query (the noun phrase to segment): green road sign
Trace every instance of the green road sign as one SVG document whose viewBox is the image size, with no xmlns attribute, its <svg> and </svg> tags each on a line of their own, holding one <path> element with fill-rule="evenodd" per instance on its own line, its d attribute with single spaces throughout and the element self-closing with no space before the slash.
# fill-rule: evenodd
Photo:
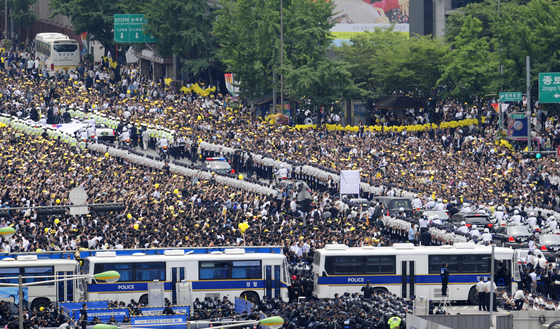
<svg viewBox="0 0 560 329">
<path fill-rule="evenodd" d="M 553 72 L 551 73 L 539 73 L 539 103 L 560 103 L 560 73 Z"/>
<path fill-rule="evenodd" d="M 144 34 L 144 26 L 147 22 L 143 14 L 114 14 L 114 41 L 121 43 L 156 43 L 158 39 L 150 34 Z"/>
<path fill-rule="evenodd" d="M 512 119 L 524 119 L 526 115 L 525 113 L 513 113 L 508 116 Z"/>
<path fill-rule="evenodd" d="M 499 101 L 502 102 L 507 102 L 522 101 L 522 93 L 520 92 L 501 92 L 499 95 Z"/>
</svg>

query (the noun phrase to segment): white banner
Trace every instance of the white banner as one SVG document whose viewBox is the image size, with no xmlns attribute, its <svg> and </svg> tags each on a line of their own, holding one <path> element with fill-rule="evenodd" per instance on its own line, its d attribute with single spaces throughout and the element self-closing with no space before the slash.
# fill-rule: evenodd
<svg viewBox="0 0 560 329">
<path fill-rule="evenodd" d="M 340 176 L 340 194 L 360 194 L 360 170 L 342 170 Z"/>
</svg>

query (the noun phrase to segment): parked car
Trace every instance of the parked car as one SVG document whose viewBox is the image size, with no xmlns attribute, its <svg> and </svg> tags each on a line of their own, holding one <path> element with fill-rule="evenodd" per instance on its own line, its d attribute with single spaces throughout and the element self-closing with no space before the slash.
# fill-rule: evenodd
<svg viewBox="0 0 560 329">
<path fill-rule="evenodd" d="M 560 249 L 560 235 L 554 234 L 541 234 L 535 236 L 535 242 L 536 248 L 541 251 L 548 261 L 555 262 L 556 254 Z M 522 248 L 528 248 L 528 241 L 522 244 Z"/>
<path fill-rule="evenodd" d="M 411 200 L 409 198 L 401 197 L 380 196 L 376 196 L 371 200 L 375 203 L 378 201 L 382 203 L 384 207 L 387 212 L 386 215 L 390 216 L 394 216 L 399 214 L 400 207 L 402 208 L 408 217 L 412 216 L 414 212 L 411 204 Z"/>
<path fill-rule="evenodd" d="M 470 228 L 473 225 L 477 225 L 477 229 L 482 232 L 486 228 L 492 229 L 493 225 L 491 221 L 489 216 L 485 214 L 473 212 L 464 213 L 460 212 L 453 215 L 449 222 L 457 227 L 461 226 L 461 222 L 466 222 L 466 226 Z"/>
<path fill-rule="evenodd" d="M 527 240 L 532 234 L 528 227 L 529 226 L 519 225 L 515 226 L 515 225 L 510 226 L 506 225 L 504 226 L 498 226 L 494 227 L 494 234 L 493 239 L 494 243 L 498 246 L 517 248 L 521 248 L 522 243 L 526 242 Z"/>
</svg>

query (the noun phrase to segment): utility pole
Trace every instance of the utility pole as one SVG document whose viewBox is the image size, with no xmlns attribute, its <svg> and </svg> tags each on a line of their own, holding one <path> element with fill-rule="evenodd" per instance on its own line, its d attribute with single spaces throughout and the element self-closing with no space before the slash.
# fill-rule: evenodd
<svg viewBox="0 0 560 329">
<path fill-rule="evenodd" d="M 8 15 L 8 4 L 7 0 L 5 0 L 5 31 L 5 38 L 9 38 L 8 33 Z"/>
<path fill-rule="evenodd" d="M 280 4 L 281 6 L 280 10 L 281 18 L 281 47 L 280 51 L 281 53 L 280 64 L 281 69 L 283 69 L 283 0 L 280 0 Z M 281 112 L 283 115 L 284 111 L 284 89 L 283 91 L 284 83 L 284 79 L 283 72 L 282 70 L 281 78 L 281 107 Z M 295 117 L 291 119 L 295 121 Z"/>
<path fill-rule="evenodd" d="M 526 73 L 527 95 L 527 113 L 528 135 L 527 139 L 528 145 L 528 150 L 530 153 L 532 149 L 531 144 L 531 134 L 532 130 L 531 119 L 531 91 L 530 70 L 530 56 L 526 56 Z"/>
</svg>

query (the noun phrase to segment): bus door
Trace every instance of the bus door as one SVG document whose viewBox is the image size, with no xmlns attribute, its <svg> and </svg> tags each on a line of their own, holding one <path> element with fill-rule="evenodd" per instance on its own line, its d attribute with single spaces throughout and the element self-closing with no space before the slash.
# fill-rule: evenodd
<svg viewBox="0 0 560 329">
<path fill-rule="evenodd" d="M 265 294 L 268 298 L 281 297 L 281 291 L 280 287 L 281 281 L 281 265 L 265 265 Z"/>
<path fill-rule="evenodd" d="M 172 303 L 176 305 L 177 305 L 177 283 L 179 283 L 183 280 L 185 280 L 185 271 L 184 267 L 174 267 L 172 268 L 171 269 L 171 281 L 172 285 L 171 289 L 172 297 Z"/>
<path fill-rule="evenodd" d="M 416 294 L 415 283 L 416 270 L 415 265 L 416 262 L 413 260 L 401 260 L 400 264 L 401 274 L 401 298 L 408 298 L 411 296 Z"/>
<path fill-rule="evenodd" d="M 60 302 L 74 301 L 74 297 L 75 289 L 74 291 L 75 280 L 70 280 L 66 281 L 61 281 L 57 282 L 57 301 Z M 58 271 L 56 274 L 58 279 L 68 279 L 73 277 L 76 275 L 71 271 Z M 77 300 L 82 296 L 78 296 Z"/>
</svg>

